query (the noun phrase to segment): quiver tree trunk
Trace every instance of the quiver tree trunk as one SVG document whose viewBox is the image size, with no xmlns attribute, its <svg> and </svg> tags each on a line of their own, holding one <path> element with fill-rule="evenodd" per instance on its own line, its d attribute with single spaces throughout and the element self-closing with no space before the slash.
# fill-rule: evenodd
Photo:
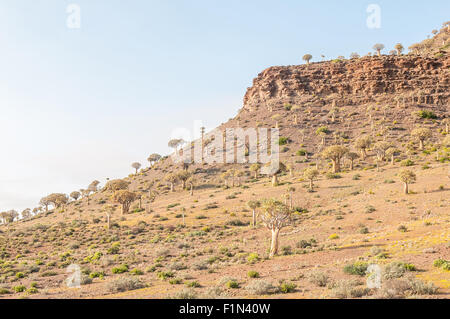
<svg viewBox="0 0 450 319">
<path fill-rule="evenodd" d="M 274 176 L 273 174 L 272 181 L 272 185 L 273 187 L 278 186 L 278 176 L 276 173 Z"/>
<path fill-rule="evenodd" d="M 106 214 L 107 220 L 107 229 L 109 230 L 111 227 L 111 218 L 110 213 L 108 213 Z"/>
<path fill-rule="evenodd" d="M 256 211 L 257 210 L 253 209 L 252 214 L 252 225 L 255 229 L 256 225 Z"/>
<path fill-rule="evenodd" d="M 409 187 L 408 183 L 404 183 L 404 192 L 405 194 L 409 194 Z"/>
<path fill-rule="evenodd" d="M 275 228 L 273 230 L 272 228 L 272 233 L 271 246 L 270 251 L 269 258 L 271 258 L 278 253 L 279 240 L 279 236 L 280 230 Z"/>
</svg>

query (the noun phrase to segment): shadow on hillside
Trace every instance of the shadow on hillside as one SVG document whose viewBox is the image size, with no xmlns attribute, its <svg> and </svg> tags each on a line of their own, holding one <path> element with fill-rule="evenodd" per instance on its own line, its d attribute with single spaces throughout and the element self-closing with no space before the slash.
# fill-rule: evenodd
<svg viewBox="0 0 450 319">
<path fill-rule="evenodd" d="M 342 189 L 355 187 L 351 185 L 345 186 L 347 185 L 343 185 L 341 186 L 330 186 L 327 188 L 334 189 Z"/>
<path fill-rule="evenodd" d="M 380 244 L 361 244 L 357 245 L 344 247 L 339 247 L 339 250 L 347 250 L 351 249 L 366 248 L 377 247 L 381 247 L 384 245 Z"/>
<path fill-rule="evenodd" d="M 217 185 L 215 184 L 203 184 L 198 186 L 194 189 L 198 190 L 213 189 L 217 188 Z"/>
</svg>

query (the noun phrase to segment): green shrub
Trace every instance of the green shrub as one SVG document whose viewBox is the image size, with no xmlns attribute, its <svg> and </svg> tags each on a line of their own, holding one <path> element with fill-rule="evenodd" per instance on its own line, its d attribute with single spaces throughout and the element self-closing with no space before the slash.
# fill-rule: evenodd
<svg viewBox="0 0 450 319">
<path fill-rule="evenodd" d="M 24 292 L 26 289 L 27 288 L 23 285 L 20 285 L 13 287 L 13 290 L 17 293 Z"/>
<path fill-rule="evenodd" d="M 354 262 L 356 263 L 346 265 L 344 268 L 344 272 L 348 274 L 355 275 L 363 276 L 365 275 L 368 268 L 368 263 L 364 262 Z"/>
<path fill-rule="evenodd" d="M 239 283 L 237 281 L 231 280 L 226 283 L 226 287 L 231 289 L 235 289 L 239 288 Z"/>
<path fill-rule="evenodd" d="M 0 288 L 0 295 L 5 294 L 9 294 L 10 292 L 8 289 L 4 288 Z"/>
<path fill-rule="evenodd" d="M 145 273 L 141 270 L 136 268 L 132 270 L 129 272 L 133 275 L 135 275 L 139 276 L 144 274 Z"/>
<path fill-rule="evenodd" d="M 285 145 L 288 143 L 289 139 L 290 138 L 284 137 L 280 137 L 278 141 L 278 143 L 280 146 Z"/>
<path fill-rule="evenodd" d="M 249 271 L 247 274 L 249 278 L 259 278 L 259 273 L 256 271 Z"/>
<path fill-rule="evenodd" d="M 342 178 L 340 174 L 329 172 L 327 173 L 326 174 L 326 178 L 329 179 L 338 179 Z"/>
<path fill-rule="evenodd" d="M 176 278 L 172 278 L 174 279 L 170 279 L 169 282 L 170 284 L 175 285 L 180 284 L 182 283 L 182 279 Z"/>
<path fill-rule="evenodd" d="M 89 274 L 89 277 L 92 278 L 98 278 L 103 279 L 105 275 L 103 271 L 99 272 L 93 272 Z"/>
<path fill-rule="evenodd" d="M 247 258 L 247 261 L 251 264 L 258 262 L 260 259 L 259 255 L 256 253 L 250 253 Z"/>
<path fill-rule="evenodd" d="M 307 152 L 305 151 L 307 150 L 301 149 L 297 151 L 296 155 L 299 156 L 305 156 Z"/>
<path fill-rule="evenodd" d="M 157 277 L 160 279 L 165 280 L 168 278 L 172 278 L 174 277 L 174 273 L 171 271 L 162 271 L 157 273 Z"/>
<path fill-rule="evenodd" d="M 431 111 L 425 110 L 421 110 L 416 113 L 418 117 L 422 118 L 423 119 L 435 119 L 437 118 L 436 114 L 435 114 Z"/>
<path fill-rule="evenodd" d="M 290 293 L 294 291 L 296 287 L 297 286 L 293 283 L 285 283 L 285 282 L 280 285 L 280 291 L 283 293 Z"/>
<path fill-rule="evenodd" d="M 113 274 L 119 274 L 123 273 L 128 272 L 129 268 L 130 267 L 126 264 L 123 264 L 123 265 L 116 267 L 113 268 L 112 271 Z"/>
<path fill-rule="evenodd" d="M 30 294 L 34 294 L 38 293 L 38 289 L 34 287 L 31 287 L 27 289 L 26 292 L 26 293 Z"/>
<path fill-rule="evenodd" d="M 20 279 L 25 277 L 25 274 L 22 272 L 17 272 L 15 276 L 16 276 L 16 278 Z"/>
<path fill-rule="evenodd" d="M 196 288 L 201 287 L 200 283 L 199 283 L 196 281 L 190 281 L 192 282 L 187 282 L 186 285 L 187 287 L 192 288 Z"/>
<path fill-rule="evenodd" d="M 403 160 L 400 165 L 406 167 L 413 166 L 414 164 L 414 162 L 412 160 L 408 159 L 407 160 Z"/>
</svg>

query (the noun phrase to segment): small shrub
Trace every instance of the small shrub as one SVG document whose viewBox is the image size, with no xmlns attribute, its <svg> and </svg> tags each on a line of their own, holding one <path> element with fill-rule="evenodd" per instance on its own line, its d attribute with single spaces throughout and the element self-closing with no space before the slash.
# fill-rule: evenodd
<svg viewBox="0 0 450 319">
<path fill-rule="evenodd" d="M 13 290 L 17 293 L 24 292 L 26 289 L 27 288 L 23 285 L 20 285 L 13 287 Z"/>
<path fill-rule="evenodd" d="M 124 277 L 113 281 L 108 284 L 108 290 L 111 292 L 121 292 L 133 290 L 140 289 L 144 287 L 144 285 L 138 278 L 132 277 Z"/>
<path fill-rule="evenodd" d="M 402 225 L 400 225 L 397 229 L 399 230 L 397 231 L 403 232 L 407 232 L 408 230 L 406 226 Z"/>
<path fill-rule="evenodd" d="M 119 274 L 123 273 L 128 272 L 129 268 L 129 267 L 127 264 L 123 264 L 123 265 L 116 267 L 112 268 L 112 273 L 115 274 Z"/>
<path fill-rule="evenodd" d="M 200 283 L 199 283 L 196 281 L 190 281 L 192 282 L 188 282 L 187 281 L 186 286 L 192 288 L 197 288 L 201 286 Z"/>
<path fill-rule="evenodd" d="M 266 295 L 275 293 L 279 290 L 269 282 L 268 282 L 264 280 L 254 280 L 249 283 L 245 288 L 248 293 L 252 295 Z"/>
<path fill-rule="evenodd" d="M 283 293 L 290 293 L 294 291 L 295 291 L 296 285 L 293 283 L 287 283 L 285 282 L 280 285 L 280 291 Z"/>
<path fill-rule="evenodd" d="M 173 295 L 168 297 L 170 299 L 197 299 L 198 295 L 196 291 L 195 290 L 191 288 L 192 289 L 183 289 L 182 291 L 178 292 Z"/>
<path fill-rule="evenodd" d="M 138 276 L 143 275 L 144 273 L 143 271 L 136 268 L 132 270 L 131 269 L 130 274 Z"/>
<path fill-rule="evenodd" d="M 170 284 L 175 285 L 180 284 L 182 283 L 182 279 L 178 278 L 172 278 L 174 279 L 170 279 L 169 282 Z"/>
<path fill-rule="evenodd" d="M 354 275 L 363 276 L 365 275 L 368 268 L 368 263 L 364 262 L 354 262 L 356 263 L 346 265 L 344 268 L 344 272 L 348 274 Z"/>
<path fill-rule="evenodd" d="M 259 278 L 259 273 L 256 271 L 249 271 L 247 274 L 249 278 Z"/>
<path fill-rule="evenodd" d="M 322 272 L 314 272 L 309 275 L 309 281 L 314 284 L 320 287 L 325 287 L 327 284 L 329 280 L 329 279 L 328 275 Z"/>
<path fill-rule="evenodd" d="M 260 259 L 259 255 L 256 253 L 250 253 L 247 258 L 248 263 L 252 264 L 258 262 Z"/>
<path fill-rule="evenodd" d="M 168 278 L 172 278 L 174 277 L 174 273 L 171 271 L 162 271 L 157 273 L 157 277 L 160 279 L 165 280 Z"/>
<path fill-rule="evenodd" d="M 239 288 L 239 284 L 238 282 L 234 280 L 231 280 L 226 283 L 226 287 L 231 289 L 235 289 Z"/>
</svg>

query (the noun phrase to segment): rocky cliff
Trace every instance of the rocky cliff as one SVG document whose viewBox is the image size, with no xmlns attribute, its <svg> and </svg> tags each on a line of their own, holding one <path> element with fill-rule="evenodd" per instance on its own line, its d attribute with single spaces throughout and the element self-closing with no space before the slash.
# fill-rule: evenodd
<svg viewBox="0 0 450 319">
<path fill-rule="evenodd" d="M 262 108 L 272 109 L 277 108 L 287 103 L 294 105 L 300 105 L 311 104 L 317 106 L 330 104 L 345 105 L 357 105 L 387 100 L 391 103 L 420 103 L 436 105 L 448 105 L 450 78 L 449 74 L 450 56 L 429 57 L 409 55 L 395 56 L 377 56 L 346 60 L 339 60 L 295 66 L 280 66 L 268 68 L 258 75 L 244 97 L 244 110 L 253 111 Z"/>
</svg>

